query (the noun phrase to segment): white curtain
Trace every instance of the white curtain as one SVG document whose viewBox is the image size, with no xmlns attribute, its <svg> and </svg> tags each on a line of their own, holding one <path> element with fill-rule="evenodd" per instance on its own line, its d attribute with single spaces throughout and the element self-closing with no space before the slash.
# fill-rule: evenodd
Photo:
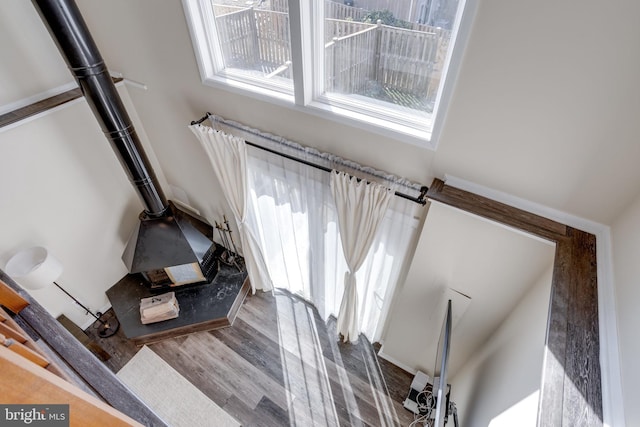
<svg viewBox="0 0 640 427">
<path fill-rule="evenodd" d="M 344 291 L 344 274 L 349 270 L 343 252 L 338 224 L 338 213 L 331 193 L 330 174 L 292 160 L 249 147 L 248 152 L 249 190 L 251 207 L 247 220 L 254 228 L 268 267 L 274 287 L 286 289 L 312 302 L 325 320 L 338 314 Z M 357 318 L 362 332 L 373 342 L 379 339 L 398 279 L 407 261 L 407 256 L 414 239 L 423 207 L 413 202 L 393 196 L 369 251 L 356 274 L 356 287 L 360 302 L 357 312 Z M 318 156 L 296 152 L 297 157 L 318 163 Z M 255 139 L 256 135 L 247 135 Z"/>
<path fill-rule="evenodd" d="M 247 206 L 248 186 L 246 145 L 243 139 L 225 133 L 202 125 L 193 125 L 189 128 L 195 134 L 207 153 L 217 177 L 220 182 L 225 197 L 234 215 L 239 232 L 241 249 L 247 269 L 253 292 L 257 289 L 272 290 L 272 285 L 260 247 L 250 227 L 246 222 L 247 216 Z"/>
<path fill-rule="evenodd" d="M 358 320 L 358 301 L 356 273 L 363 263 L 370 250 L 380 224 L 386 213 L 390 200 L 393 195 L 390 189 L 378 184 L 356 179 L 344 173 L 333 171 L 331 175 L 331 189 L 337 210 L 338 223 L 343 251 L 348 268 L 344 276 L 344 292 L 337 319 L 337 332 L 343 335 L 344 341 L 356 341 L 360 332 Z"/>
</svg>

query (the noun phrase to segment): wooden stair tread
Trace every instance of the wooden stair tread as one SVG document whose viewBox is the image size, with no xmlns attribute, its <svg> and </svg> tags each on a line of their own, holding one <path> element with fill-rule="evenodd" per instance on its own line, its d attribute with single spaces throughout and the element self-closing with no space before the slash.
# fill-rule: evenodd
<svg viewBox="0 0 640 427">
<path fill-rule="evenodd" d="M 5 324 L 4 320 L 3 322 L 0 322 L 0 334 L 4 335 L 5 337 L 13 339 L 17 341 L 23 345 L 28 339 L 28 338 L 13 328 Z"/>
<path fill-rule="evenodd" d="M 5 307 L 12 312 L 16 314 L 30 304 L 23 297 L 1 280 L 0 281 L 0 305 Z"/>
<path fill-rule="evenodd" d="M 27 349 L 29 350 L 29 354 L 34 353 L 39 357 L 34 356 L 34 359 L 39 360 L 39 358 L 47 361 L 47 363 L 42 365 L 45 369 L 65 380 L 70 381 L 70 378 L 54 363 L 50 363 L 47 356 L 38 345 L 11 317 L 7 312 L 0 308 L 0 334 L 14 339 Z"/>
</svg>

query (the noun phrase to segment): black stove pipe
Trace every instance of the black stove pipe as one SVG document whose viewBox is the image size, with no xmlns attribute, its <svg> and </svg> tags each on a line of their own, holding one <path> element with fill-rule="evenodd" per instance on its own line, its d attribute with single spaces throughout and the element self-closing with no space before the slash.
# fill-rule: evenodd
<svg viewBox="0 0 640 427">
<path fill-rule="evenodd" d="M 98 49 L 88 29 L 74 0 L 32 0 L 33 3 L 57 45 L 69 68 L 74 75 L 88 103 L 121 163 L 138 192 L 148 217 L 161 217 L 167 210 L 168 204 L 130 119 Z"/>
</svg>

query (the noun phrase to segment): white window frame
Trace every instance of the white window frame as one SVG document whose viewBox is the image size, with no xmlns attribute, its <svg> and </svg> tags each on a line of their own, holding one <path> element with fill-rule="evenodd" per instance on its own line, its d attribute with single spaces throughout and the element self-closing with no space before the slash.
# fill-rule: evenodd
<svg viewBox="0 0 640 427">
<path fill-rule="evenodd" d="M 436 149 L 452 96 L 473 20 L 477 9 L 478 0 L 461 0 L 449 45 L 449 53 L 445 62 L 433 112 L 426 122 L 416 116 L 403 114 L 400 109 L 383 107 L 344 95 L 324 93 L 323 83 L 324 41 L 323 33 L 324 0 L 288 0 L 291 44 L 293 90 L 285 85 L 226 71 L 216 33 L 213 11 L 210 0 L 182 0 L 203 84 L 208 85 L 319 116 L 323 118 L 377 133 L 384 136 L 432 150 Z"/>
<path fill-rule="evenodd" d="M 183 0 L 183 5 L 192 40 L 201 77 L 203 84 L 229 90 L 246 95 L 250 95 L 267 101 L 276 102 L 286 105 L 294 101 L 293 89 L 281 84 L 270 82 L 239 73 L 230 72 L 225 69 L 222 51 L 217 40 L 217 30 L 211 0 Z"/>
</svg>

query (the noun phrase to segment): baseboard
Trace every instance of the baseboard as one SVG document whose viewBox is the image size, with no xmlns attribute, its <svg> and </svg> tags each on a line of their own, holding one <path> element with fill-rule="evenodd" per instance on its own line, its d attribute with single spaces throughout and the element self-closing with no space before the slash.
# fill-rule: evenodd
<svg viewBox="0 0 640 427">
<path fill-rule="evenodd" d="M 412 375 L 416 375 L 417 369 L 410 367 L 407 365 L 388 355 L 383 352 L 384 346 L 383 344 L 382 346 L 378 352 L 377 351 L 377 356 L 383 359 L 404 370 L 412 374 Z"/>
</svg>

